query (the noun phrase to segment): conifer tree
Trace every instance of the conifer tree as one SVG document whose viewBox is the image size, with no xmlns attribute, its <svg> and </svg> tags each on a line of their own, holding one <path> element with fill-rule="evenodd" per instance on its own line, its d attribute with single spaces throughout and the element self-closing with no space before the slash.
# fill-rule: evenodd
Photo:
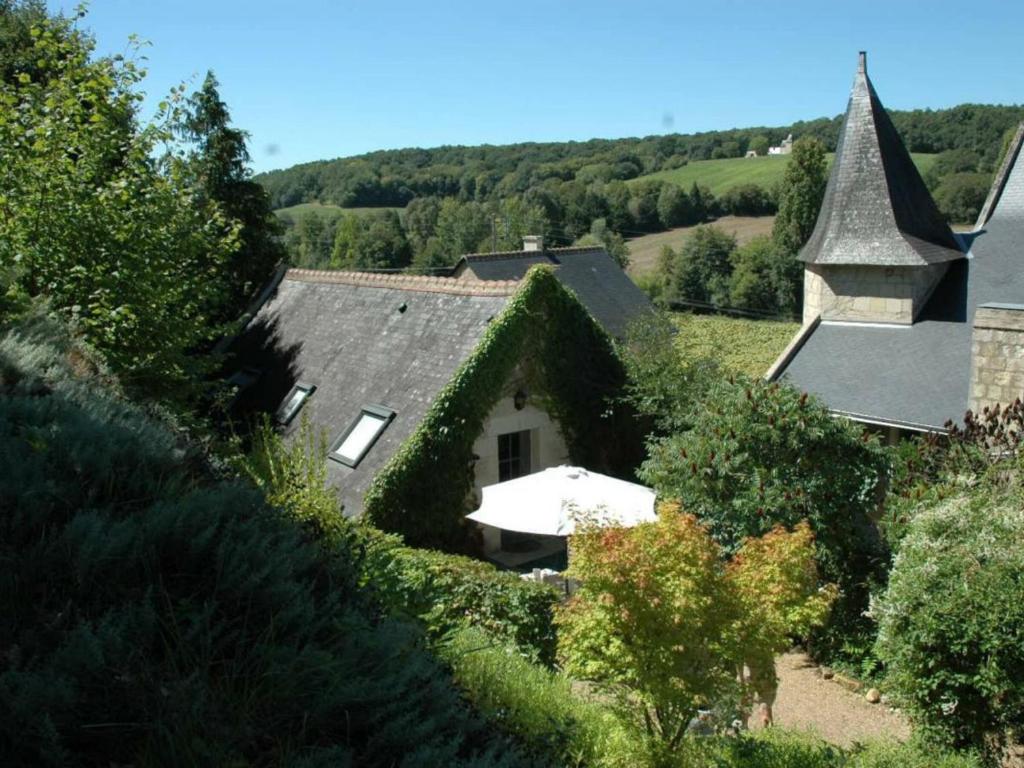
<svg viewBox="0 0 1024 768">
<path fill-rule="evenodd" d="M 223 308 L 224 319 L 231 319 L 243 311 L 248 300 L 269 278 L 276 265 L 284 259 L 284 252 L 279 240 L 280 226 L 270 207 L 268 195 L 258 183 L 252 181 L 249 166 L 250 157 L 246 144 L 248 133 L 232 126 L 229 111 L 219 92 L 219 84 L 212 71 L 208 72 L 201 88 L 190 97 L 181 130 L 185 138 L 194 143 L 190 164 L 204 197 L 219 204 L 227 217 L 240 223 L 239 247 L 228 264 L 229 297 Z"/>
<path fill-rule="evenodd" d="M 785 173 L 779 209 L 773 228 L 773 238 L 783 252 L 795 255 L 810 237 L 815 225 L 824 194 L 827 180 L 826 169 L 825 146 L 815 137 L 806 137 L 795 141 Z"/>
</svg>

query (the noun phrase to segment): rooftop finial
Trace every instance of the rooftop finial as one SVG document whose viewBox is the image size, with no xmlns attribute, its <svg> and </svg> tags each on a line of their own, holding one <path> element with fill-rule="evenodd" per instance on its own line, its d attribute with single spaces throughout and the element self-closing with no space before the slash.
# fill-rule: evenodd
<svg viewBox="0 0 1024 768">
<path fill-rule="evenodd" d="M 858 73 L 866 73 L 866 58 L 867 54 L 866 51 L 860 51 L 858 55 Z"/>
</svg>

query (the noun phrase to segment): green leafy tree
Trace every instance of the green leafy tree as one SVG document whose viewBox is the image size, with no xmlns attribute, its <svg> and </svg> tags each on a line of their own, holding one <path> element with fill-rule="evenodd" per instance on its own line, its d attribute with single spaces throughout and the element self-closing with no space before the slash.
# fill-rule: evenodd
<svg viewBox="0 0 1024 768">
<path fill-rule="evenodd" d="M 363 234 L 351 259 L 350 266 L 355 269 L 399 269 L 407 267 L 411 261 L 411 250 L 397 213 L 392 210 L 386 209 L 360 217 L 360 223 L 363 228 Z"/>
<path fill-rule="evenodd" d="M 762 535 L 777 525 L 791 527 L 806 519 L 815 533 L 818 563 L 825 578 L 838 584 L 842 590 L 836 622 L 857 624 L 866 605 L 870 581 L 878 576 L 884 563 L 879 536 L 872 521 L 881 502 L 879 491 L 890 466 L 886 449 L 854 423 L 833 417 L 822 403 L 785 385 L 741 378 L 718 381 L 695 412 L 692 429 L 650 441 L 649 456 L 638 474 L 664 498 L 680 498 L 684 508 L 707 522 L 714 537 L 730 551 L 736 551 L 745 537 Z"/>
<path fill-rule="evenodd" d="M 977 152 L 967 149 L 959 148 L 942 152 L 936 155 L 931 165 L 923 177 L 929 189 L 933 191 L 945 177 L 951 174 L 977 172 L 983 159 Z"/>
<path fill-rule="evenodd" d="M 674 184 L 664 184 L 658 199 L 658 212 L 659 220 L 663 227 L 667 229 L 687 225 L 694 222 L 695 212 L 691 199 L 684 190 Z"/>
<path fill-rule="evenodd" d="M 953 173 L 942 178 L 934 192 L 934 199 L 940 211 L 948 221 L 956 223 L 974 223 L 987 197 L 991 184 L 991 175 L 984 173 L 966 172 L 964 173 Z"/>
<path fill-rule="evenodd" d="M 245 132 L 231 127 L 229 112 L 218 91 L 218 83 L 212 72 L 208 72 L 201 88 L 190 97 L 180 131 L 196 147 L 189 158 L 189 164 L 196 178 L 202 198 L 214 201 L 227 217 L 238 223 L 238 248 L 225 266 L 229 294 L 221 313 L 225 320 L 240 315 L 256 291 L 266 283 L 275 268 L 286 257 L 278 241 L 281 226 L 271 210 L 267 193 L 258 183 L 252 181 Z"/>
<path fill-rule="evenodd" d="M 814 137 L 804 137 L 794 142 L 783 180 L 779 210 L 774 223 L 772 236 L 778 246 L 785 252 L 796 254 L 808 240 L 814 228 L 824 195 L 827 180 L 826 173 L 826 152 L 824 144 Z"/>
<path fill-rule="evenodd" d="M 602 246 L 623 270 L 629 266 L 629 250 L 622 236 L 610 230 L 604 218 L 594 220 L 590 232 L 576 241 L 573 245 L 582 246 Z"/>
<path fill-rule="evenodd" d="M 733 306 L 769 312 L 793 314 L 799 309 L 801 296 L 801 265 L 792 255 L 782 251 L 769 236 L 762 236 L 754 239 L 732 252 L 731 259 L 733 269 L 730 281 L 730 299 Z"/>
<path fill-rule="evenodd" d="M 913 509 L 908 534 L 903 538 L 884 594 L 873 611 L 879 622 L 877 653 L 886 666 L 888 684 L 922 730 L 939 742 L 988 752 L 994 765 L 1007 741 L 1019 741 L 1019 729 L 1024 719 L 1024 581 L 1024 496 L 1019 479 L 1019 459 L 1000 461 L 985 479 L 958 477 Z"/>
<path fill-rule="evenodd" d="M 717 305 L 729 305 L 729 282 L 732 268 L 730 258 L 736 247 L 735 237 L 713 226 L 702 225 L 695 228 L 684 241 L 678 253 L 673 273 L 674 284 L 669 286 L 669 296 L 680 299 L 713 303 Z"/>
<path fill-rule="evenodd" d="M 659 200 L 664 182 L 656 181 L 640 181 L 630 188 L 631 195 L 629 205 L 629 211 L 632 222 L 632 228 L 645 232 L 659 231 L 662 227 L 659 215 Z"/>
<path fill-rule="evenodd" d="M 333 238 L 330 229 L 324 220 L 315 210 L 311 210 L 301 217 L 296 227 L 298 234 L 298 264 L 303 267 L 312 268 L 322 268 L 331 258 Z M 356 222 L 354 226 L 358 227 L 360 223 Z"/>
<path fill-rule="evenodd" d="M 658 434 L 667 435 L 690 429 L 693 425 L 695 412 L 712 384 L 721 374 L 714 360 L 699 358 L 695 359 L 682 355 L 677 340 L 678 329 L 670 312 L 658 311 L 639 318 L 632 322 L 627 330 L 626 340 L 621 349 L 623 361 L 626 367 L 628 383 L 625 396 L 635 411 L 652 421 Z"/>
<path fill-rule="evenodd" d="M 763 156 L 767 155 L 770 145 L 770 141 L 768 137 L 760 134 L 751 139 L 749 146 L 749 150 L 755 151 L 758 156 Z"/>
<path fill-rule="evenodd" d="M 206 365 L 192 354 L 224 331 L 212 319 L 221 315 L 228 294 L 226 267 L 238 246 L 237 228 L 213 201 L 204 200 L 191 185 L 190 168 L 176 155 L 158 157 L 160 148 L 173 140 L 174 105 L 162 105 L 153 123 L 140 125 L 135 117 L 143 74 L 134 61 L 123 57 L 92 59 L 92 44 L 84 35 L 69 34 L 66 22 L 45 20 L 34 26 L 32 56 L 47 63 L 48 76 L 38 81 L 24 71 L 0 87 L 0 271 L 12 275 L 11 292 L 48 298 L 64 316 L 73 319 L 87 340 L 102 352 L 129 385 L 156 395 L 186 396 Z"/>
<path fill-rule="evenodd" d="M 657 522 L 627 528 L 601 528 L 588 523 L 572 540 L 570 576 L 579 580 L 578 593 L 558 612 L 559 658 L 568 675 L 593 682 L 615 697 L 623 711 L 636 714 L 648 734 L 665 742 L 670 749 L 679 745 L 698 707 L 714 705 L 727 711 L 747 705 L 756 694 L 771 701 L 775 690 L 774 656 L 787 647 L 791 636 L 803 634 L 823 620 L 832 598 L 832 590 L 820 590 L 813 555 L 813 537 L 805 524 L 790 534 L 778 528 L 760 540 L 745 542 L 732 563 L 725 563 L 721 548 L 695 516 L 681 513 L 678 505 L 662 505 Z M 757 674 L 742 678 L 738 673 L 746 664 L 757 668 Z"/>
<path fill-rule="evenodd" d="M 414 198 L 406 207 L 404 219 L 406 234 L 414 253 L 418 256 L 424 249 L 430 238 L 434 236 L 441 207 L 441 200 L 433 195 L 428 197 Z"/>
<path fill-rule="evenodd" d="M 453 264 L 460 255 L 475 252 L 488 247 L 492 231 L 492 218 L 484 205 L 475 202 L 461 203 L 453 198 L 446 198 L 442 203 L 438 216 L 436 228 L 436 236 L 444 253 L 448 256 L 449 264 Z"/>
<path fill-rule="evenodd" d="M 723 212 L 738 216 L 759 216 L 771 214 L 775 211 L 775 203 L 768 191 L 756 184 L 740 184 L 729 188 L 718 198 L 718 202 Z"/>
<path fill-rule="evenodd" d="M 47 12 L 44 0 L 0 0 L 0 80 L 9 84 L 15 82 L 16 76 L 23 73 L 38 81 L 44 79 L 47 74 L 46 60 L 32 55 L 35 47 L 32 31 L 33 27 L 47 22 Z M 51 32 L 58 34 L 73 34 L 72 28 L 67 24 L 55 19 Z"/>
</svg>

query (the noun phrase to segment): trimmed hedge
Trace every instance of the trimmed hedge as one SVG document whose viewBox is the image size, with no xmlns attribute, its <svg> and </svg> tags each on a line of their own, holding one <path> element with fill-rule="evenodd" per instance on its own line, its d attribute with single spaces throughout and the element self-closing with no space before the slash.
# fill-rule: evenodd
<svg viewBox="0 0 1024 768">
<path fill-rule="evenodd" d="M 466 557 L 406 547 L 398 537 L 361 526 L 359 536 L 365 542 L 364 579 L 389 613 L 409 615 L 423 621 L 430 636 L 438 638 L 468 625 L 483 631 L 499 642 L 512 645 L 520 654 L 546 665 L 554 664 L 556 636 L 552 621 L 553 609 L 560 597 L 558 591 L 549 585 L 522 580 L 516 574 L 500 571 L 490 564 Z"/>
</svg>

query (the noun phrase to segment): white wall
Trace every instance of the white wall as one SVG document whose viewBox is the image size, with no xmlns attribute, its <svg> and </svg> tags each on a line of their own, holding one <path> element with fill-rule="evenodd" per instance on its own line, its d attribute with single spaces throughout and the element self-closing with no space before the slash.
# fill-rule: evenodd
<svg viewBox="0 0 1024 768">
<path fill-rule="evenodd" d="M 487 419 L 481 434 L 474 443 L 473 453 L 480 458 L 474 464 L 475 474 L 472 504 L 474 509 L 479 506 L 482 487 L 499 482 L 498 455 L 498 436 L 502 434 L 531 430 L 530 461 L 530 473 L 569 463 L 568 450 L 557 423 L 543 410 L 529 400 L 522 410 L 516 411 L 512 397 L 506 397 L 499 401 Z M 494 549 L 496 542 L 485 541 L 485 550 Z M 485 531 L 485 539 L 491 538 L 486 535 L 497 530 Z"/>
</svg>

